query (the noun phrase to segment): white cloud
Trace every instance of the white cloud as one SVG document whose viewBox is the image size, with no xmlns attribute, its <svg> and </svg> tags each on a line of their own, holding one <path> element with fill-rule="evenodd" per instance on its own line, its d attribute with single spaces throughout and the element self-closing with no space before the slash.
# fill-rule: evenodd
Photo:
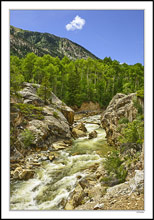
<svg viewBox="0 0 154 220">
<path fill-rule="evenodd" d="M 72 30 L 73 31 L 77 29 L 80 29 L 80 31 L 83 27 L 85 23 L 85 19 L 82 18 L 77 15 L 74 19 L 73 21 L 72 21 L 68 24 L 66 26 L 67 31 Z"/>
</svg>

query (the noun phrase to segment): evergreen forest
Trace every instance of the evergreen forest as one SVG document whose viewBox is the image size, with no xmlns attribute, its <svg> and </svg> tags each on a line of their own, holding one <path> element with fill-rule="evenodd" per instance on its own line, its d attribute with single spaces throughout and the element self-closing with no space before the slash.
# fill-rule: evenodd
<svg viewBox="0 0 154 220">
<path fill-rule="evenodd" d="M 69 106 L 75 106 L 80 107 L 83 102 L 88 101 L 98 102 L 103 109 L 107 107 L 112 97 L 118 93 L 122 93 L 127 94 L 137 92 L 137 95 L 143 98 L 144 94 L 144 66 L 139 63 L 133 65 L 129 65 L 125 63 L 121 64 L 118 60 L 113 60 L 109 57 L 105 57 L 104 59 L 92 59 L 92 58 L 72 60 L 65 56 L 61 59 L 57 57 L 53 57 L 48 54 L 46 54 L 41 57 L 38 56 L 32 52 L 27 54 L 24 58 L 20 58 L 16 56 L 10 56 L 10 90 L 11 94 L 15 94 L 22 86 L 22 82 L 29 82 L 34 83 L 41 84 L 38 94 L 43 97 L 45 102 L 48 97 L 49 91 L 51 91 Z"/>
</svg>

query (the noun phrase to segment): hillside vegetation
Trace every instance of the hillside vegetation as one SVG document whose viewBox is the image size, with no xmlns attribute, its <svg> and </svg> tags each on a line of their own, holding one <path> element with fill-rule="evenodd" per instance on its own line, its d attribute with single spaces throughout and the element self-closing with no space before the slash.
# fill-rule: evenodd
<svg viewBox="0 0 154 220">
<path fill-rule="evenodd" d="M 137 95 L 143 98 L 144 96 L 144 67 L 139 63 L 134 65 L 120 64 L 117 60 L 113 60 L 109 57 L 102 60 L 98 60 L 90 58 L 86 59 L 77 59 L 73 61 L 66 56 L 60 60 L 58 57 L 53 57 L 48 54 L 44 55 L 41 58 L 33 53 L 28 53 L 24 58 L 20 58 L 16 56 L 11 56 L 10 60 L 11 88 L 11 93 L 15 93 L 22 86 L 22 82 L 30 82 L 34 83 L 41 84 L 45 90 L 41 87 L 38 92 L 41 97 L 46 101 L 50 90 L 69 106 L 76 106 L 80 107 L 83 102 L 88 101 L 98 102 L 102 108 L 106 108 L 113 96 L 118 93 L 122 93 L 127 94 L 137 92 Z"/>
<path fill-rule="evenodd" d="M 26 54 L 32 52 L 39 56 L 44 56 L 42 55 L 48 54 L 54 57 L 58 56 L 60 59 L 66 56 L 73 60 L 78 58 L 82 58 L 86 59 L 86 58 L 90 57 L 94 59 L 98 59 L 97 57 L 87 50 L 81 46 L 65 38 L 61 38 L 52 34 L 46 33 L 35 32 L 26 30 L 24 30 L 11 26 L 10 27 L 10 51 L 11 55 L 15 55 L 21 58 L 21 57 L 25 57 Z"/>
</svg>

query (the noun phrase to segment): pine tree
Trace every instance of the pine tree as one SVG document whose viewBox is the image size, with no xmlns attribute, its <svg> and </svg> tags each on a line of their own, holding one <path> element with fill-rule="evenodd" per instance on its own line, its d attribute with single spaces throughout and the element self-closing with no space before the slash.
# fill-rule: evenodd
<svg viewBox="0 0 154 220">
<path fill-rule="evenodd" d="M 43 77 L 42 82 L 40 88 L 38 90 L 38 95 L 43 99 L 45 104 L 48 104 L 47 100 L 50 98 L 51 94 L 51 88 L 48 86 L 50 86 L 49 79 L 49 75 L 47 74 Z"/>
</svg>

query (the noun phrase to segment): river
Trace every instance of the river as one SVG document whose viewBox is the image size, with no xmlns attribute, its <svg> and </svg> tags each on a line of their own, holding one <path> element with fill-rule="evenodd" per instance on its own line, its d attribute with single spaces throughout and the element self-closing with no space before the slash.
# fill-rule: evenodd
<svg viewBox="0 0 154 220">
<path fill-rule="evenodd" d="M 41 167 L 35 169 L 36 174 L 33 178 L 26 181 L 22 180 L 18 181 L 13 180 L 10 185 L 10 209 L 13 210 L 60 210 L 64 209 L 63 204 L 68 198 L 70 194 L 74 189 L 79 180 L 85 177 L 87 174 L 88 167 L 89 167 L 97 163 L 102 163 L 104 155 L 112 148 L 106 144 L 105 131 L 99 126 L 100 120 L 100 115 L 94 115 L 96 116 L 91 116 L 81 119 L 76 123 L 84 122 L 88 132 L 89 133 L 94 130 L 98 131 L 97 132 L 97 137 L 92 139 L 88 139 L 88 136 L 80 138 L 74 140 L 71 148 L 66 149 L 58 151 L 59 155 L 58 158 L 52 161 L 48 160 L 42 162 Z"/>
</svg>

